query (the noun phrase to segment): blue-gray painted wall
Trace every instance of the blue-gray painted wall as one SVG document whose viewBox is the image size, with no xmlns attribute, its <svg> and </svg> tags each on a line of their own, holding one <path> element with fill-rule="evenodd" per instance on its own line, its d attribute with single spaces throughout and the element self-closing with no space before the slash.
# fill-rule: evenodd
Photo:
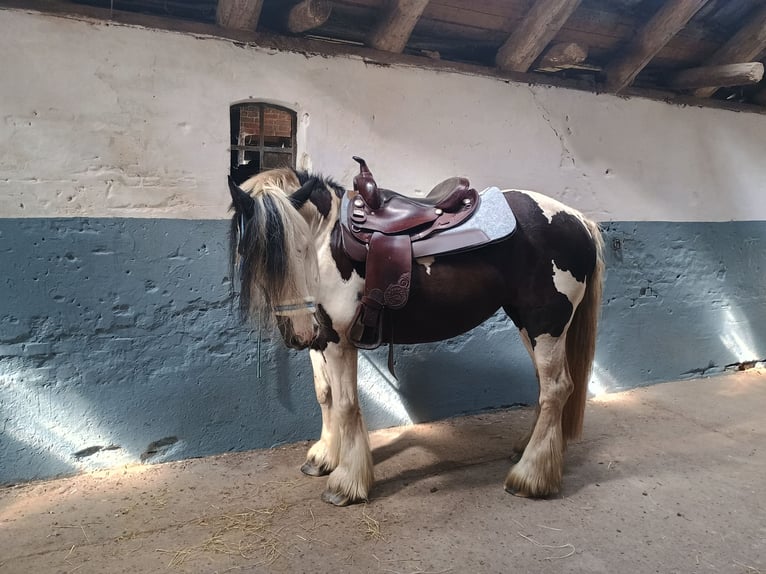
<svg viewBox="0 0 766 574">
<path fill-rule="evenodd" d="M 74 473 L 106 453 L 119 453 L 123 460 L 159 461 L 262 447 L 316 437 L 321 425 L 306 354 L 286 351 L 269 333 L 264 333 L 260 380 L 256 376 L 258 357 L 255 333 L 238 321 L 230 301 L 226 259 L 226 222 L 147 219 L 0 219 L 0 484 Z M 766 222 L 691 223 L 613 222 L 604 225 L 608 268 L 595 374 L 598 384 L 614 390 L 716 371 L 766 357 Z M 416 422 L 536 400 L 536 383 L 531 364 L 511 322 L 499 315 L 466 336 L 437 344 L 397 348 L 399 383 L 385 374 L 386 350 L 361 354 L 360 363 L 362 400 L 369 427 L 378 428 L 411 420 Z M 91 454 L 96 446 L 113 448 Z"/>
</svg>

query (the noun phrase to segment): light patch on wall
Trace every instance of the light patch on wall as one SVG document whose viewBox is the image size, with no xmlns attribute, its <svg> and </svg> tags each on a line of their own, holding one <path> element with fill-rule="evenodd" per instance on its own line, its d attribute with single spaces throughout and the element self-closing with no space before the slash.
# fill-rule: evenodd
<svg viewBox="0 0 766 574">
<path fill-rule="evenodd" d="M 588 385 L 588 391 L 590 396 L 595 398 L 600 397 L 610 392 L 613 392 L 620 387 L 616 380 L 603 368 L 599 365 L 597 361 L 594 361 L 592 369 L 591 379 Z"/>
<path fill-rule="evenodd" d="M 113 467 L 134 462 L 138 459 L 125 449 L 108 441 L 110 433 L 97 424 L 98 418 L 86 416 L 90 406 L 69 387 L 65 394 L 66 402 L 61 401 L 52 391 L 50 382 L 19 365 L 7 363 L 0 368 L 0 404 L 8 405 L 14 412 L 13 424 L 5 426 L 4 431 L 13 439 L 34 449 L 49 453 L 73 469 L 80 472 Z"/>
<path fill-rule="evenodd" d="M 394 419 L 394 425 L 406 425 L 414 423 L 402 401 L 398 388 L 398 382 L 387 370 L 386 366 L 377 364 L 375 357 L 361 351 L 358 356 L 358 370 L 359 390 L 365 399 L 373 404 L 375 409 L 386 414 L 390 418 Z"/>
<path fill-rule="evenodd" d="M 732 307 L 730 302 L 724 310 L 724 319 L 722 331 L 719 337 L 724 346 L 734 355 L 737 363 L 762 359 L 758 355 L 752 342 L 753 338 L 748 320 L 742 316 L 742 313 Z"/>
</svg>

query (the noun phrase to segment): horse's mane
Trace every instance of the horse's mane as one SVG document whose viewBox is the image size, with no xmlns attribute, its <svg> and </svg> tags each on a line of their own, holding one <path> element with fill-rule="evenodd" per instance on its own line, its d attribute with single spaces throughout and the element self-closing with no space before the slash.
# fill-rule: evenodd
<svg viewBox="0 0 766 574">
<path fill-rule="evenodd" d="M 288 168 L 280 168 L 262 172 L 245 180 L 240 186 L 241 189 L 253 196 L 265 191 L 280 191 L 284 194 L 289 194 L 296 190 L 300 185 L 298 174 L 295 170 Z"/>
<path fill-rule="evenodd" d="M 252 177 L 241 184 L 240 188 L 253 198 L 253 214 L 247 223 L 244 237 L 239 236 L 239 214 L 233 214 L 230 229 L 230 276 L 233 282 L 238 246 L 242 250 L 240 273 L 241 286 L 240 295 L 240 309 L 244 317 L 251 316 L 261 309 L 269 309 L 287 295 L 295 290 L 293 271 L 295 265 L 304 263 L 296 260 L 297 255 L 294 247 L 310 233 L 307 223 L 290 202 L 289 195 L 300 186 L 299 173 L 287 167 L 263 172 Z"/>
</svg>

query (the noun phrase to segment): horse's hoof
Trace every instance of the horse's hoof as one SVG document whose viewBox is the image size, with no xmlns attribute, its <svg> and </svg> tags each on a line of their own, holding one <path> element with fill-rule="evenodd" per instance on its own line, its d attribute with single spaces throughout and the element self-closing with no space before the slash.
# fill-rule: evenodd
<svg viewBox="0 0 766 574">
<path fill-rule="evenodd" d="M 505 485 L 504 490 L 508 493 L 514 496 L 516 496 L 522 498 L 530 498 L 530 496 L 526 493 L 522 491 L 518 490 L 513 487 L 509 485 Z"/>
<path fill-rule="evenodd" d="M 328 489 L 323 492 L 321 497 L 322 501 L 332 505 L 342 507 L 364 502 L 367 502 L 367 498 L 352 498 L 346 495 L 339 494 Z"/>
<path fill-rule="evenodd" d="M 523 498 L 527 498 L 542 499 L 547 498 L 551 495 L 551 490 L 557 490 L 554 488 L 547 488 L 539 482 L 527 480 L 523 479 L 523 474 L 515 473 L 514 470 L 520 467 L 516 466 L 509 473 L 504 483 L 504 487 L 505 491 L 515 496 Z"/>
<path fill-rule="evenodd" d="M 342 507 L 350 505 L 353 501 L 347 496 L 339 494 L 329 490 L 325 490 L 321 496 L 322 501 L 335 506 Z"/>
<path fill-rule="evenodd" d="M 318 465 L 314 463 L 307 460 L 300 468 L 301 472 L 306 475 L 314 477 L 319 477 L 328 475 L 331 471 L 327 467 L 323 465 Z"/>
<path fill-rule="evenodd" d="M 534 498 L 538 500 L 546 500 L 554 496 L 558 493 L 557 489 L 552 492 L 531 492 L 517 487 L 512 484 L 506 483 L 504 487 L 507 493 L 520 498 Z"/>
</svg>

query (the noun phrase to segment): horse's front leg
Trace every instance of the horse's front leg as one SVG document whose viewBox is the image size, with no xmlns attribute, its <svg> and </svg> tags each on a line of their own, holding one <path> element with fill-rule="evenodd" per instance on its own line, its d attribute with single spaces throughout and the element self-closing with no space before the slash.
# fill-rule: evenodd
<svg viewBox="0 0 766 574">
<path fill-rule="evenodd" d="M 326 359 L 322 352 L 311 349 L 310 356 L 312 364 L 316 397 L 321 409 L 322 419 L 322 427 L 320 439 L 309 449 L 305 463 L 301 467 L 301 471 L 305 474 L 311 476 L 323 476 L 328 474 L 338 466 L 340 445 L 337 439 L 337 432 L 333 433 L 332 416 L 332 393 L 328 370 L 325 365 Z"/>
<path fill-rule="evenodd" d="M 344 340 L 337 344 L 331 343 L 324 352 L 322 360 L 315 363 L 324 370 L 324 375 L 330 386 L 329 428 L 330 444 L 337 448 L 338 456 L 338 464 L 329 475 L 327 488 L 322 497 L 323 501 L 339 506 L 343 506 L 367 499 L 369 491 L 374 481 L 373 464 L 367 431 L 359 405 L 357 387 L 357 350 Z"/>
</svg>

